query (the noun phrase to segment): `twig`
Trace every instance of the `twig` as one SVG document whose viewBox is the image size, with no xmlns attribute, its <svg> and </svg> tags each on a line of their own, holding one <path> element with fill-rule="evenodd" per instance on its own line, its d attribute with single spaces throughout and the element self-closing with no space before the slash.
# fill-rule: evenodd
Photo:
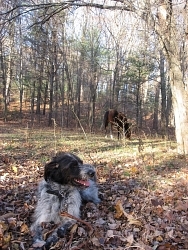
<svg viewBox="0 0 188 250">
<path fill-rule="evenodd" d="M 70 238 L 66 245 L 66 249 L 69 249 L 69 247 L 72 242 L 74 234 L 77 229 L 78 225 L 76 223 L 71 230 L 70 233 Z"/>
<path fill-rule="evenodd" d="M 67 244 L 66 245 L 66 249 L 69 249 L 69 247 L 72 242 L 74 233 L 71 233 L 70 238 Z"/>
<path fill-rule="evenodd" d="M 84 129 L 80 121 L 80 120 L 72 108 L 71 112 L 72 111 L 78 121 L 81 128 L 83 132 L 86 139 L 86 141 L 88 141 L 87 134 L 86 134 Z M 89 156 L 93 163 L 94 165 L 95 163 L 90 154 L 89 152 Z"/>
<path fill-rule="evenodd" d="M 57 147 L 56 144 L 57 146 L 56 135 L 56 128 L 57 124 L 55 119 L 53 118 L 50 119 L 53 121 L 54 127 L 54 141 L 55 153 L 57 153 Z"/>
<path fill-rule="evenodd" d="M 78 121 L 81 128 L 83 132 L 86 139 L 86 141 L 87 139 L 88 141 L 87 136 L 83 127 L 80 121 L 80 120 L 72 108 L 71 112 L 72 111 Z"/>
<path fill-rule="evenodd" d="M 81 220 L 81 219 L 74 216 L 66 212 L 63 212 L 59 214 L 62 216 L 68 217 L 81 223 L 86 225 L 90 230 L 89 235 L 91 235 L 92 234 L 94 230 L 91 225 L 87 222 L 83 220 Z"/>
</svg>

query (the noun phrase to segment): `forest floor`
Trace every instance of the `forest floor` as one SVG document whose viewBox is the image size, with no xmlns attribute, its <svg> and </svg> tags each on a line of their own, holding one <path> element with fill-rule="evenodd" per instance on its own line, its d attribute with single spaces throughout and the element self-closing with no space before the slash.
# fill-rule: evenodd
<svg viewBox="0 0 188 250">
<path fill-rule="evenodd" d="M 44 128 L 32 129 L 11 125 L 0 125 L 0 245 L 0 249 L 25 250 L 33 250 L 32 237 L 29 230 L 36 202 L 36 191 L 38 183 L 43 177 L 44 164 L 58 151 L 72 152 L 76 154 L 87 163 L 95 164 L 97 170 L 100 196 L 104 197 L 99 205 L 88 203 L 81 208 L 81 219 L 90 224 L 89 229 L 87 224 L 78 221 L 76 225 L 66 236 L 60 240 L 53 249 L 62 249 L 103 250 L 119 249 L 165 250 L 188 249 L 188 158 L 176 155 L 176 142 L 157 138 L 139 138 L 133 134 L 132 140 L 121 140 L 106 138 L 101 134 L 85 134 L 81 132 Z M 47 227 L 43 233 L 47 237 L 49 232 Z"/>
</svg>

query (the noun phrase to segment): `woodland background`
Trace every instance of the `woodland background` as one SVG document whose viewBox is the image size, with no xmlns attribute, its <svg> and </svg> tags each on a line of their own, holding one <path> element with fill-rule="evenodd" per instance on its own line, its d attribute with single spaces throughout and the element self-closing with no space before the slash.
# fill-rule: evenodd
<svg viewBox="0 0 188 250">
<path fill-rule="evenodd" d="M 165 59 L 163 47 L 154 31 L 149 29 L 147 22 L 141 19 L 133 12 L 128 12 L 120 10 L 109 10 L 89 8 L 80 8 L 68 6 L 64 3 L 44 2 L 38 1 L 34 7 L 27 1 L 22 1 L 23 7 L 17 7 L 20 3 L 16 1 L 2 1 L 1 7 L 2 13 L 1 38 L 0 42 L 1 58 L 1 102 L 2 118 L 6 121 L 20 120 L 28 113 L 31 128 L 36 123 L 40 124 L 42 120 L 51 127 L 54 118 L 59 126 L 69 128 L 79 126 L 78 119 L 83 123 L 84 129 L 89 128 L 90 133 L 101 126 L 103 114 L 109 108 L 116 108 L 127 115 L 136 127 L 147 129 L 148 134 L 153 130 L 166 136 L 168 127 L 174 126 L 174 115 L 172 111 L 172 95 L 169 80 L 169 65 Z M 184 77 L 187 73 L 187 50 L 183 50 L 187 41 L 182 39 L 181 54 Z M 173 6 L 177 15 L 182 12 L 183 2 Z"/>
<path fill-rule="evenodd" d="M 36 191 L 38 183 L 42 178 L 44 165 L 57 151 L 74 152 L 85 161 L 95 165 L 98 173 L 99 191 L 103 198 L 102 203 L 96 206 L 90 203 L 82 207 L 81 219 L 90 223 L 91 227 L 79 222 L 68 235 L 57 243 L 55 249 L 103 249 L 107 250 L 116 249 L 169 250 L 188 249 L 188 222 L 187 218 L 188 204 L 187 173 L 188 131 L 187 61 L 188 49 L 188 8 L 187 1 L 172 0 L 112 1 L 37 1 L 1 0 L 0 11 L 0 156 L 0 249 L 23 250 L 34 249 L 29 229 L 36 202 Z M 104 113 L 109 107 L 125 113 L 132 124 L 132 140 L 104 138 L 103 123 Z M 45 225 L 43 234 L 47 237 L 51 229 L 49 225 Z"/>
</svg>

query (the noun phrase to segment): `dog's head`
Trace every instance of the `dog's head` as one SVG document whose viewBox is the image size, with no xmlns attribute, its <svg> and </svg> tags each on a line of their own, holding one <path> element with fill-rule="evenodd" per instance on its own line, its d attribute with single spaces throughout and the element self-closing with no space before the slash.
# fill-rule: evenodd
<svg viewBox="0 0 188 250">
<path fill-rule="evenodd" d="M 69 184 L 82 188 L 89 187 L 90 184 L 89 180 L 96 181 L 96 175 L 95 168 L 91 165 L 87 164 L 83 164 L 83 161 L 77 156 L 71 153 L 59 153 L 53 158 L 51 162 L 47 163 L 45 166 L 44 177 L 46 181 L 50 180 L 58 183 L 62 185 Z"/>
</svg>

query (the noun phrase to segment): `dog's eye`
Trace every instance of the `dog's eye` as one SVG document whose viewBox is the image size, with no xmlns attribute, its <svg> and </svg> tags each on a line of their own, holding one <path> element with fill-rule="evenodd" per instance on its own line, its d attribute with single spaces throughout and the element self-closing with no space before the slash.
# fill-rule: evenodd
<svg viewBox="0 0 188 250">
<path fill-rule="evenodd" d="M 88 174 L 90 177 L 94 177 L 95 173 L 93 170 L 90 170 L 88 173 Z"/>
</svg>

